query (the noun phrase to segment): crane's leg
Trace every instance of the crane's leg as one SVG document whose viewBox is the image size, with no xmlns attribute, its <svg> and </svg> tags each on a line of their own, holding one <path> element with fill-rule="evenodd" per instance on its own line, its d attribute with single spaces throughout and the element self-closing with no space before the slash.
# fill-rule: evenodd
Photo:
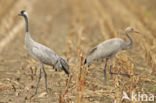
<svg viewBox="0 0 156 103">
<path fill-rule="evenodd" d="M 112 72 L 111 70 L 113 65 L 113 58 L 114 57 L 110 58 L 110 74 L 118 74 L 116 72 Z"/>
<path fill-rule="evenodd" d="M 37 94 L 38 86 L 41 79 L 42 66 L 42 63 L 40 67 L 40 72 L 37 84 L 35 94 Z"/>
<path fill-rule="evenodd" d="M 106 74 L 106 70 L 108 59 L 107 57 L 106 60 L 104 71 L 104 82 L 106 85 L 107 78 Z"/>
<path fill-rule="evenodd" d="M 48 92 L 47 87 L 47 74 L 44 68 L 44 67 L 43 65 L 43 69 L 45 81 L 46 92 Z"/>
<path fill-rule="evenodd" d="M 111 69 L 112 69 L 112 65 L 110 65 L 110 74 L 118 74 L 116 72 L 112 72 Z"/>
<path fill-rule="evenodd" d="M 118 74 L 118 73 L 114 72 L 111 71 L 113 62 L 113 59 L 111 59 L 110 68 L 110 74 Z M 128 74 L 123 73 L 119 73 L 119 74 L 120 75 L 126 76 L 130 78 L 130 75 Z"/>
</svg>

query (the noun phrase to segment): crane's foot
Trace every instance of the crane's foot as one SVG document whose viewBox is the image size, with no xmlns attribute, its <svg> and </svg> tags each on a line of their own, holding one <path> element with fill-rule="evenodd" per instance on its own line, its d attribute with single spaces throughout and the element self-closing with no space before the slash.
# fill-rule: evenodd
<svg viewBox="0 0 156 103">
<path fill-rule="evenodd" d="M 117 74 L 121 75 L 126 76 L 129 78 L 130 78 L 130 75 L 125 73 L 122 73 L 110 72 L 111 76 L 113 74 L 119 75 Z"/>
<path fill-rule="evenodd" d="M 113 74 L 119 74 L 115 72 L 110 72 L 111 76 Z"/>
<path fill-rule="evenodd" d="M 120 75 L 127 76 L 129 79 L 130 77 L 130 75 L 125 73 L 120 73 Z"/>
</svg>

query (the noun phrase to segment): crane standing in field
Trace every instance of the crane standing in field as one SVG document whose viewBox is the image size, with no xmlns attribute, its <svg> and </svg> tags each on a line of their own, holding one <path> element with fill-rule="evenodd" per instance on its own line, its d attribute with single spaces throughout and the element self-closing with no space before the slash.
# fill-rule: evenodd
<svg viewBox="0 0 156 103">
<path fill-rule="evenodd" d="M 40 63 L 40 72 L 39 77 L 36 88 L 35 94 L 37 94 L 37 91 L 39 83 L 41 78 L 41 73 L 43 69 L 45 81 L 46 93 L 47 91 L 47 76 L 46 72 L 44 68 L 44 64 L 46 64 L 52 66 L 56 70 L 54 71 L 59 71 L 64 70 L 67 75 L 71 74 L 70 73 L 69 71 L 69 67 L 67 61 L 65 60 L 61 57 L 55 54 L 55 52 L 49 48 L 41 44 L 34 41 L 31 37 L 30 32 L 29 34 L 28 19 L 28 15 L 26 11 L 24 10 L 22 10 L 19 15 L 19 16 L 23 16 L 25 20 L 26 24 L 26 28 L 25 41 L 26 48 L 28 52 L 33 58 L 34 59 Z"/>
<path fill-rule="evenodd" d="M 85 64 L 89 65 L 87 66 L 89 67 L 92 63 L 93 61 L 101 59 L 106 58 L 106 61 L 104 69 L 104 74 L 105 84 L 106 82 L 106 70 L 108 59 L 110 59 L 110 72 L 108 73 L 113 74 L 118 74 L 116 73 L 111 71 L 113 60 L 114 56 L 121 50 L 125 50 L 131 47 L 133 43 L 133 40 L 129 34 L 130 33 L 140 33 L 136 31 L 131 27 L 127 27 L 125 30 L 125 34 L 128 38 L 130 41 L 131 42 L 127 42 L 120 38 L 115 38 L 108 40 L 105 41 L 96 46 L 96 47 L 89 52 L 85 59 L 84 65 Z M 128 74 L 120 73 L 120 75 L 125 75 L 129 77 L 129 75 Z"/>
</svg>

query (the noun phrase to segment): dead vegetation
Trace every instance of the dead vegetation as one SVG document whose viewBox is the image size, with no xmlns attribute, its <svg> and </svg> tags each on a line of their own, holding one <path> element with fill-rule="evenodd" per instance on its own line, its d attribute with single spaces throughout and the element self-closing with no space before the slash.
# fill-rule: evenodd
<svg viewBox="0 0 156 103">
<path fill-rule="evenodd" d="M 155 13 L 156 7 L 152 5 L 156 4 L 154 0 L 149 1 L 147 0 L 137 0 L 133 1 L 133 5 L 131 5 L 131 0 L 117 0 L 113 1 L 107 0 L 69 0 L 65 1 L 59 0 L 48 0 L 44 3 L 40 0 L 37 2 L 30 3 L 31 7 L 26 3 L 19 0 L 12 4 L 13 6 L 3 0 L 0 1 L 0 5 L 6 5 L 5 10 L 10 14 L 5 14 L 2 8 L 0 11 L 0 40 L 5 42 L 0 42 L 0 49 L 1 53 L 0 60 L 0 70 L 1 74 L 0 79 L 0 102 L 5 103 L 24 103 L 22 102 L 31 103 L 41 102 L 48 103 L 114 103 L 131 103 L 127 100 L 122 101 L 123 91 L 125 91 L 130 96 L 132 91 L 136 93 L 140 92 L 143 93 L 151 93 L 156 95 L 156 52 L 156 38 L 155 31 L 156 23 L 155 19 L 156 15 Z M 53 49 L 58 53 L 66 58 L 69 63 L 71 74 L 69 78 L 62 72 L 56 72 L 47 66 L 48 78 L 48 88 L 49 92 L 47 96 L 44 92 L 44 86 L 43 79 L 39 87 L 39 94 L 33 97 L 32 96 L 34 92 L 38 74 L 39 71 L 38 66 L 27 54 L 24 47 L 24 30 L 20 28 L 24 28 L 24 23 L 17 19 L 16 15 L 23 7 L 19 5 L 25 5 L 24 8 L 28 10 L 31 20 L 30 28 L 33 38 Z M 86 53 L 89 51 L 99 43 L 110 38 L 117 37 L 125 38 L 122 31 L 128 26 L 132 26 L 142 33 L 140 35 L 132 34 L 134 40 L 134 44 L 132 48 L 126 51 L 123 51 L 116 56 L 112 70 L 118 72 L 124 72 L 130 74 L 130 78 L 125 77 L 118 75 L 109 75 L 108 84 L 104 86 L 103 70 L 105 61 L 99 61 L 95 63 L 89 68 L 85 67 L 83 64 Z M 44 21 L 41 26 L 40 21 Z M 8 35 L 12 35 L 11 37 L 7 37 Z M 8 19 L 11 22 L 7 22 Z"/>
</svg>

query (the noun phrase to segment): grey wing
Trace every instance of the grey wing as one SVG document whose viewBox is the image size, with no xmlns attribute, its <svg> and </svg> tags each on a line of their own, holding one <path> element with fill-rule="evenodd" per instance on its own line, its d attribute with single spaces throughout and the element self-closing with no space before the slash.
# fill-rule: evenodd
<svg viewBox="0 0 156 103">
<path fill-rule="evenodd" d="M 86 58 L 84 64 L 89 63 L 87 64 L 91 64 L 94 60 L 99 60 L 100 59 L 112 57 L 117 53 L 118 53 L 118 50 L 119 52 L 121 48 L 120 45 L 121 44 L 120 41 L 122 40 L 118 39 L 109 39 L 111 40 L 107 40 L 103 42 L 98 45 L 97 46 L 97 47 L 91 50 L 91 53 L 90 51 Z"/>
<path fill-rule="evenodd" d="M 46 64 L 50 65 L 54 65 L 57 61 L 57 54 L 56 56 L 55 51 L 54 53 L 51 49 L 39 44 L 39 45 L 33 47 L 32 50 L 33 54 L 35 57 L 37 59 L 43 63 Z"/>
<path fill-rule="evenodd" d="M 62 68 L 67 75 L 71 74 L 70 73 L 69 70 L 69 66 L 67 62 L 67 61 L 60 57 L 60 62 L 62 66 Z"/>
<path fill-rule="evenodd" d="M 97 49 L 97 47 L 94 48 L 89 52 L 87 56 L 92 55 Z"/>
<path fill-rule="evenodd" d="M 102 44 L 98 45 L 99 53 L 97 55 L 100 57 L 105 58 L 113 56 L 120 51 L 121 47 L 120 46 L 120 42 L 118 40 L 114 39 L 111 39 L 113 40 L 109 40 L 108 42 L 103 42 Z"/>
</svg>

